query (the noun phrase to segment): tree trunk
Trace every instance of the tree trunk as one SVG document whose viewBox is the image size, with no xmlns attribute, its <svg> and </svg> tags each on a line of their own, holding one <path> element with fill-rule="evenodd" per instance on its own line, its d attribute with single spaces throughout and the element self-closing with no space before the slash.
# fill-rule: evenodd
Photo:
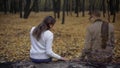
<svg viewBox="0 0 120 68">
<path fill-rule="evenodd" d="M 108 16 L 108 20 L 110 23 L 110 5 L 109 0 L 107 0 L 107 4 Z"/>
<path fill-rule="evenodd" d="M 41 0 L 38 0 L 39 5 L 38 3 L 39 12 L 41 9 Z"/>
<path fill-rule="evenodd" d="M 48 0 L 45 0 L 45 3 L 44 6 L 45 4 L 44 11 L 47 11 L 48 10 L 47 5 Z"/>
<path fill-rule="evenodd" d="M 34 0 L 33 7 L 34 5 L 33 9 L 35 12 L 39 12 L 38 0 Z"/>
<path fill-rule="evenodd" d="M 108 0 L 108 3 L 109 7 L 108 7 L 110 11 L 111 16 L 112 14 L 113 16 L 113 20 L 112 21 L 114 24 L 116 17 L 116 4 L 115 0 Z M 109 19 L 110 16 L 110 15 L 108 17 L 110 22 L 110 17 Z"/>
<path fill-rule="evenodd" d="M 84 18 L 85 14 L 85 0 L 83 0 L 82 7 L 82 15 Z"/>
<path fill-rule="evenodd" d="M 26 3 L 24 11 L 24 17 L 25 19 L 28 18 L 29 15 L 31 11 L 30 7 L 31 3 L 31 0 L 26 0 Z"/>
<path fill-rule="evenodd" d="M 111 22 L 115 23 L 116 17 L 116 9 L 117 11 L 116 4 L 117 4 L 116 1 L 113 1 L 113 21 Z"/>
<path fill-rule="evenodd" d="M 89 0 L 89 13 L 91 16 L 92 8 L 92 2 L 91 4 L 92 0 Z"/>
<path fill-rule="evenodd" d="M 53 7 L 54 15 L 55 19 L 57 17 L 59 20 L 60 16 L 60 12 L 61 4 L 61 0 L 56 0 L 58 1 L 54 0 L 53 1 Z"/>
<path fill-rule="evenodd" d="M 89 0 L 89 13 L 90 15 L 92 11 L 93 12 L 95 9 L 95 1 L 97 0 Z"/>
<path fill-rule="evenodd" d="M 65 7 L 66 1 L 67 0 L 64 0 L 63 5 L 63 13 L 62 20 L 62 24 L 64 24 L 65 20 L 65 11 L 66 5 Z"/>
<path fill-rule="evenodd" d="M 97 0 L 92 0 L 92 13 L 95 9 L 95 1 Z"/>
<path fill-rule="evenodd" d="M 22 12 L 23 11 L 22 8 L 23 6 L 22 5 L 23 1 L 21 0 L 19 0 L 19 5 L 20 17 L 21 19 L 23 17 Z"/>
<path fill-rule="evenodd" d="M 72 0 L 69 0 L 70 2 L 69 1 L 70 5 L 70 14 L 72 17 Z"/>
<path fill-rule="evenodd" d="M 68 3 L 69 0 L 66 0 L 66 9 L 67 15 L 68 17 L 69 7 L 69 3 L 68 5 L 69 1 Z"/>
<path fill-rule="evenodd" d="M 120 0 L 116 0 L 116 11 L 119 12 L 119 10 Z"/>
<path fill-rule="evenodd" d="M 50 11 L 52 6 L 51 7 L 52 3 L 51 5 L 51 0 L 48 0 L 49 11 Z"/>
<path fill-rule="evenodd" d="M 75 13 L 78 15 L 75 17 L 79 17 L 79 9 L 78 11 L 79 7 L 78 9 L 79 0 L 75 0 L 76 2 L 75 1 L 76 4 L 75 9 Z"/>
<path fill-rule="evenodd" d="M 111 15 L 115 14 L 114 13 L 114 8 L 115 10 L 114 5 L 113 1 L 114 2 L 113 0 L 109 0 L 109 4 L 110 8 L 109 7 Z"/>
<path fill-rule="evenodd" d="M 103 17 L 105 17 L 106 10 L 105 1 L 106 0 L 102 0 L 102 5 Z"/>
<path fill-rule="evenodd" d="M 60 16 L 60 12 L 61 4 L 61 0 L 57 0 L 57 7 L 58 5 L 57 10 L 57 17 L 59 20 Z"/>
<path fill-rule="evenodd" d="M 79 0 L 79 6 L 78 4 L 79 7 L 78 9 L 81 13 L 83 6 L 83 0 Z M 85 1 L 86 0 L 84 0 L 84 1 Z"/>
<path fill-rule="evenodd" d="M 7 14 L 7 4 L 8 0 L 3 0 L 4 4 L 3 2 L 4 8 L 4 13 Z"/>
<path fill-rule="evenodd" d="M 53 5 L 54 17 L 55 19 L 56 17 L 56 4 L 55 0 L 52 0 Z"/>
<path fill-rule="evenodd" d="M 16 7 L 16 1 L 15 0 L 11 0 L 10 6 L 11 4 L 10 11 L 12 13 L 16 13 L 17 12 Z"/>
</svg>

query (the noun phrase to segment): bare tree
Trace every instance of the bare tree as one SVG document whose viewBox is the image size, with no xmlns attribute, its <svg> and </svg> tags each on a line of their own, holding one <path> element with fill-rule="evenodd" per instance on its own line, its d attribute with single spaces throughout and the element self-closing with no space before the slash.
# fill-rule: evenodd
<svg viewBox="0 0 120 68">
<path fill-rule="evenodd" d="M 72 0 L 69 0 L 70 6 L 70 14 L 72 17 Z"/>
<path fill-rule="evenodd" d="M 93 10 L 94 12 L 95 6 L 95 0 L 89 0 L 89 13 L 90 15 Z"/>
<path fill-rule="evenodd" d="M 34 0 L 33 7 L 33 11 L 38 12 L 39 12 L 39 7 L 38 3 L 39 1 L 38 0 Z"/>
<path fill-rule="evenodd" d="M 26 2 L 25 8 L 24 11 L 24 18 L 28 18 L 29 14 L 30 14 L 31 10 L 30 11 L 31 0 L 25 0 Z"/>
<path fill-rule="evenodd" d="M 64 24 L 65 20 L 65 11 L 66 5 L 65 7 L 66 1 L 67 0 L 64 0 L 63 4 L 63 8 L 62 19 L 62 24 Z"/>
<path fill-rule="evenodd" d="M 54 17 L 57 18 L 55 17 L 60 18 L 60 12 L 61 4 L 61 0 L 56 0 L 58 1 L 54 0 L 53 1 L 53 5 Z"/>
<path fill-rule="evenodd" d="M 116 0 L 116 11 L 119 12 L 120 4 L 120 0 Z"/>
<path fill-rule="evenodd" d="M 66 0 L 65 7 L 66 5 L 66 9 L 65 10 L 68 17 L 69 7 L 68 0 Z"/>
<path fill-rule="evenodd" d="M 85 0 L 82 0 L 82 15 L 84 18 L 85 14 Z"/>
<path fill-rule="evenodd" d="M 17 11 L 17 4 L 16 0 L 11 0 L 10 6 L 11 4 L 10 9 L 11 14 L 12 13 L 16 13 Z"/>
<path fill-rule="evenodd" d="M 4 13 L 7 14 L 7 8 L 8 0 L 3 0 L 4 4 L 3 2 L 4 6 Z"/>
<path fill-rule="evenodd" d="M 105 17 L 106 9 L 106 4 L 105 6 L 106 1 L 104 0 L 102 0 L 102 5 L 103 17 Z"/>
<path fill-rule="evenodd" d="M 22 7 L 23 0 L 19 0 L 19 5 L 20 17 L 21 19 L 23 16 L 22 12 L 23 10 L 23 5 Z"/>
<path fill-rule="evenodd" d="M 47 5 L 48 0 L 45 0 L 45 5 L 44 3 L 45 7 L 44 5 L 44 11 L 47 11 L 48 8 Z"/>
<path fill-rule="evenodd" d="M 110 15 L 113 15 L 113 19 L 112 21 L 114 24 L 116 17 L 116 3 L 117 5 L 116 1 L 112 0 L 107 0 L 108 6 L 108 20 L 110 23 Z"/>
<path fill-rule="evenodd" d="M 78 7 L 79 3 L 79 0 L 75 0 L 75 6 L 76 4 L 75 9 L 75 13 L 78 15 L 75 17 L 79 17 L 79 5 Z"/>
</svg>

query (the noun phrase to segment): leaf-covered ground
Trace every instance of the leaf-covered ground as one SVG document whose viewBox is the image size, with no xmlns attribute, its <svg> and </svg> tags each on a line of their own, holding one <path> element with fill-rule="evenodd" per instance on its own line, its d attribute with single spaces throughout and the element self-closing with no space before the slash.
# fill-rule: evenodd
<svg viewBox="0 0 120 68">
<path fill-rule="evenodd" d="M 16 61 L 25 60 L 29 60 L 29 56 L 30 44 L 31 46 L 30 41 L 29 34 L 31 27 L 38 25 L 43 19 L 44 17 L 49 15 L 53 15 L 53 13 L 51 12 L 44 12 L 36 13 L 32 12 L 28 19 L 21 19 L 19 18 L 19 14 L 9 14 L 5 15 L 2 13 L 0 13 L 0 62 L 7 61 Z M 84 41 L 86 29 L 89 24 L 90 26 L 90 23 L 88 19 L 89 17 L 86 12 L 86 16 L 85 17 L 81 17 L 81 16 L 77 18 L 75 15 L 71 16 L 66 16 L 66 20 L 64 25 L 62 24 L 61 23 L 61 19 L 63 18 L 57 19 L 57 23 L 55 25 L 53 29 L 54 37 L 53 50 L 57 53 L 70 59 L 73 59 L 80 56 L 81 55 L 81 51 L 84 45 Z M 120 61 L 120 28 L 120 13 L 118 14 L 117 15 L 117 22 L 113 24 L 114 23 L 112 23 L 115 27 L 115 41 L 116 45 L 115 50 L 115 59 L 116 61 Z"/>
</svg>

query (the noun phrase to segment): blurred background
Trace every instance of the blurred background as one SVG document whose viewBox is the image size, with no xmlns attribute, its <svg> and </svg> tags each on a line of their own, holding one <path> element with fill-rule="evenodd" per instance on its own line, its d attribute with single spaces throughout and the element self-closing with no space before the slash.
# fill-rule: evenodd
<svg viewBox="0 0 120 68">
<path fill-rule="evenodd" d="M 86 32 L 86 28 L 91 24 L 89 20 L 90 15 L 92 11 L 97 10 L 101 11 L 102 19 L 114 25 L 115 29 L 115 41 L 114 58 L 113 60 L 117 62 L 120 62 L 120 17 L 120 0 L 0 0 L 0 51 L 0 62 L 8 62 L 25 61 L 29 60 L 29 56 L 30 44 L 31 46 L 29 35 L 30 29 L 34 26 L 39 25 L 37 24 L 41 23 L 44 18 L 45 17 L 49 15 L 54 17 L 57 21 L 53 29 L 54 37 L 53 50 L 57 53 L 70 59 L 79 58 L 79 57 L 81 54 L 82 49 L 84 45 L 84 40 Z"/>
</svg>

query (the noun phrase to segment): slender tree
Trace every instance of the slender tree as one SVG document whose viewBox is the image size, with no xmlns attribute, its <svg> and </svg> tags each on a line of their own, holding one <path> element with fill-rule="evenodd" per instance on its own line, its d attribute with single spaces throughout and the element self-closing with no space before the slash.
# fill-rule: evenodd
<svg viewBox="0 0 120 68">
<path fill-rule="evenodd" d="M 21 19 L 23 17 L 22 12 L 23 11 L 22 8 L 23 7 L 22 4 L 23 1 L 21 0 L 19 0 L 19 5 L 20 17 Z"/>
<path fill-rule="evenodd" d="M 85 14 L 85 0 L 82 0 L 82 15 L 84 18 Z"/>
<path fill-rule="evenodd" d="M 69 7 L 69 0 L 66 0 L 66 9 L 67 15 L 68 17 Z"/>
<path fill-rule="evenodd" d="M 95 6 L 95 1 L 97 0 L 89 0 L 89 13 L 90 15 L 93 10 L 94 12 Z"/>
<path fill-rule="evenodd" d="M 70 6 L 70 14 L 72 17 L 72 0 L 69 0 Z"/>
<path fill-rule="evenodd" d="M 16 13 L 17 11 L 16 6 L 17 8 L 17 5 L 16 0 L 11 0 L 10 7 L 11 5 L 10 10 L 11 13 Z"/>
<path fill-rule="evenodd" d="M 52 3 L 51 2 L 53 1 L 49 0 L 48 1 L 48 5 L 50 11 L 52 7 Z"/>
<path fill-rule="evenodd" d="M 63 4 L 63 8 L 62 12 L 63 10 L 62 17 L 62 24 L 64 24 L 65 20 L 65 11 L 66 5 L 65 7 L 66 1 L 67 0 L 64 0 Z"/>
<path fill-rule="evenodd" d="M 48 7 L 47 8 L 48 3 L 47 5 L 48 0 L 45 0 L 45 5 L 44 3 L 45 7 L 44 5 L 44 11 L 47 11 Z"/>
<path fill-rule="evenodd" d="M 28 18 L 29 15 L 31 11 L 30 7 L 31 3 L 31 0 L 25 0 L 26 2 L 25 8 L 24 11 L 24 18 Z"/>
<path fill-rule="evenodd" d="M 83 7 L 83 0 L 79 0 L 78 9 L 80 12 L 82 11 Z M 85 1 L 86 0 L 84 0 L 84 1 Z"/>
<path fill-rule="evenodd" d="M 116 2 L 113 0 L 107 0 L 108 6 L 108 20 L 110 23 L 110 15 L 113 15 L 113 20 L 112 21 L 114 24 L 116 17 Z"/>
<path fill-rule="evenodd" d="M 8 0 L 3 0 L 4 4 L 3 2 L 4 8 L 4 13 L 7 14 L 7 4 Z"/>
<path fill-rule="evenodd" d="M 35 12 L 39 12 L 39 8 L 38 3 L 39 1 L 38 0 L 34 0 L 34 2 L 33 7 L 34 5 L 33 9 Z"/>
<path fill-rule="evenodd" d="M 79 7 L 78 4 L 79 6 L 79 0 L 75 0 L 75 4 L 76 2 L 75 7 L 75 13 L 78 15 L 75 17 L 79 17 L 79 9 L 78 11 Z"/>
<path fill-rule="evenodd" d="M 109 6 L 110 12 L 110 14 L 113 15 L 115 7 L 114 9 L 114 0 L 109 0 L 109 4 L 110 8 Z"/>
<path fill-rule="evenodd" d="M 107 0 L 107 8 L 108 18 L 109 23 L 110 21 L 110 2 L 111 1 Z"/>
<path fill-rule="evenodd" d="M 92 8 L 92 0 L 89 0 L 89 13 L 91 16 Z"/>
<path fill-rule="evenodd" d="M 40 12 L 42 6 L 41 5 L 41 0 L 38 0 L 38 8 Z"/>
<path fill-rule="evenodd" d="M 102 5 L 103 17 L 105 17 L 106 10 L 105 1 L 106 0 L 102 0 Z"/>
<path fill-rule="evenodd" d="M 56 19 L 56 1 L 54 0 L 52 0 L 53 4 L 53 6 L 54 16 Z"/>
<path fill-rule="evenodd" d="M 116 9 L 117 11 L 116 4 L 117 4 L 116 1 L 113 1 L 113 12 L 112 10 L 113 14 L 113 18 L 112 22 L 115 23 L 116 17 Z"/>
<path fill-rule="evenodd" d="M 57 18 L 55 17 L 60 18 L 60 12 L 61 4 L 61 0 L 53 0 L 53 5 L 54 17 Z"/>
<path fill-rule="evenodd" d="M 118 13 L 119 10 L 120 0 L 116 0 L 116 10 Z"/>
<path fill-rule="evenodd" d="M 58 14 L 57 18 L 60 18 L 60 12 L 61 4 L 61 0 L 57 0 L 57 16 Z"/>
<path fill-rule="evenodd" d="M 96 0 L 92 0 L 92 11 L 96 10 L 95 9 L 95 4 Z"/>
</svg>

